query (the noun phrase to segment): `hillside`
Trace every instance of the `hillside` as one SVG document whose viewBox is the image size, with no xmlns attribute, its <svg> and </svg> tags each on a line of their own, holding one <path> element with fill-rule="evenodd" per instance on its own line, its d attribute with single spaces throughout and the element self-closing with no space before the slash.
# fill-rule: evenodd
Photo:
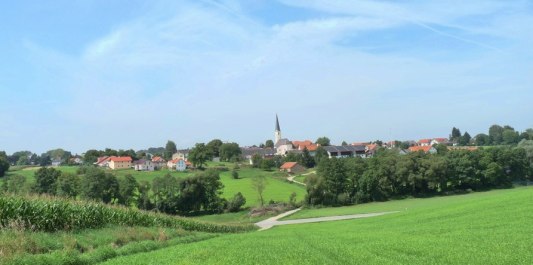
<svg viewBox="0 0 533 265">
<path fill-rule="evenodd" d="M 305 264 L 531 264 L 533 257 L 531 250 L 532 239 L 530 235 L 533 231 L 530 224 L 533 219 L 533 187 L 519 188 L 428 199 L 396 201 L 350 207 L 312 210 L 301 214 L 307 216 L 319 216 L 361 212 L 359 207 L 364 207 L 363 212 L 378 212 L 387 209 L 400 209 L 400 213 L 365 219 L 308 224 L 279 226 L 266 231 L 224 236 L 196 243 L 111 260 L 104 264 Z"/>
</svg>

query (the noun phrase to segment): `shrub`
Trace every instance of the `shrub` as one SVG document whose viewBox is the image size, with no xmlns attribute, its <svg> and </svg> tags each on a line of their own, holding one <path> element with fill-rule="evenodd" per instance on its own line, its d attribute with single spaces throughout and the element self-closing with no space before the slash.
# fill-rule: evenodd
<svg viewBox="0 0 533 265">
<path fill-rule="evenodd" d="M 228 206 L 228 211 L 233 212 L 238 212 L 241 208 L 242 206 L 246 204 L 246 200 L 244 196 L 239 192 L 236 194 L 235 194 L 233 198 L 229 201 Z"/>
<path fill-rule="evenodd" d="M 239 175 L 237 171 L 235 170 L 233 170 L 231 174 L 234 180 L 235 179 L 239 179 Z"/>
</svg>

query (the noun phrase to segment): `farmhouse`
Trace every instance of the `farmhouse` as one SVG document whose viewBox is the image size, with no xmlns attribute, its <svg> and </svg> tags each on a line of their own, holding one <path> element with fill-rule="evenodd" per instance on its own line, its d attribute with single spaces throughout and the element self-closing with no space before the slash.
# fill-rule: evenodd
<svg viewBox="0 0 533 265">
<path fill-rule="evenodd" d="M 152 161 L 150 160 L 145 159 L 141 159 L 139 160 L 134 162 L 134 169 L 137 171 L 154 171 L 155 167 Z"/>
<path fill-rule="evenodd" d="M 108 164 L 107 164 L 109 168 L 114 170 L 117 169 L 126 169 L 131 167 L 132 163 L 132 158 L 128 156 L 120 157 L 114 156 L 112 156 L 108 158 Z"/>
<path fill-rule="evenodd" d="M 97 161 L 93 164 L 99 167 L 108 167 L 108 165 L 110 157 L 108 156 L 104 156 L 102 157 L 98 157 Z"/>
<path fill-rule="evenodd" d="M 413 146 L 408 148 L 409 152 L 416 152 L 421 151 L 427 153 L 433 154 L 437 152 L 437 151 L 434 147 L 430 146 Z"/>
<path fill-rule="evenodd" d="M 252 165 L 252 158 L 254 155 L 258 155 L 262 158 L 271 158 L 276 155 L 276 149 L 270 148 L 249 147 L 242 147 L 241 150 L 241 154 L 243 158 L 249 161 L 250 165 Z"/>
<path fill-rule="evenodd" d="M 181 159 L 186 160 L 188 159 L 188 155 L 190 151 L 189 149 L 185 149 L 183 150 L 179 150 L 175 153 L 172 156 L 172 160 L 177 159 Z"/>
<path fill-rule="evenodd" d="M 155 169 L 160 169 L 166 165 L 166 160 L 159 156 L 155 156 L 153 157 L 152 158 L 152 162 L 154 166 Z"/>
<path fill-rule="evenodd" d="M 366 147 L 361 145 L 359 146 L 324 146 L 324 148 L 328 154 L 329 158 L 335 157 L 340 158 L 360 156 L 361 157 L 366 157 Z"/>
<path fill-rule="evenodd" d="M 289 173 L 295 174 L 301 172 L 305 170 L 305 167 L 304 167 L 300 165 L 296 162 L 286 162 L 280 167 L 280 171 L 283 171 Z"/>
<path fill-rule="evenodd" d="M 431 146 L 431 143 L 432 139 L 420 139 L 417 143 L 418 146 Z"/>
</svg>

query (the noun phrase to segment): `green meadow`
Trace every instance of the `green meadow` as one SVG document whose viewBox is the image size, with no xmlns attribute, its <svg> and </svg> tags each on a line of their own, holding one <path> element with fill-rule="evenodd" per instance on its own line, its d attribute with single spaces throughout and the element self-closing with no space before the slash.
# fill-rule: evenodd
<svg viewBox="0 0 533 265">
<path fill-rule="evenodd" d="M 267 184 L 264 193 L 265 204 L 272 200 L 279 202 L 288 202 L 291 193 L 295 192 L 297 201 L 303 200 L 306 192 L 303 187 L 286 181 L 286 175 L 277 171 L 265 171 L 257 168 L 241 167 L 238 171 L 239 179 L 233 179 L 231 175 L 231 171 L 225 171 L 220 174 L 221 180 L 224 185 L 223 194 L 224 198 L 229 199 L 233 197 L 236 193 L 241 192 L 247 201 L 245 207 L 254 206 L 258 205 L 260 202 L 258 194 L 252 187 L 252 180 L 254 176 L 262 175 L 267 177 Z M 175 177 L 182 178 L 194 175 L 195 171 L 180 172 L 173 170 L 164 169 L 156 171 L 136 171 L 133 169 L 125 169 L 121 170 L 108 170 L 112 173 L 119 177 L 129 174 L 136 178 L 139 181 L 147 181 L 151 183 L 154 178 L 158 177 L 162 177 L 166 174 L 170 174 Z M 40 167 L 32 167 L 13 171 L 8 171 L 7 175 L 21 175 L 26 177 L 28 185 L 35 182 L 34 173 Z M 63 166 L 55 168 L 64 172 L 76 173 L 78 167 Z M 233 167 L 233 163 L 219 163 L 209 162 L 208 167 L 226 166 L 231 170 Z"/>
<path fill-rule="evenodd" d="M 104 264 L 112 265 L 117 264 L 533 264 L 533 242 L 531 220 L 533 220 L 533 187 L 528 187 L 517 188 L 426 199 L 412 199 L 337 208 L 309 209 L 297 214 L 292 218 L 387 211 L 396 210 L 401 212 L 372 218 L 305 224 L 279 226 L 265 231 L 226 235 L 203 241 L 110 260 Z"/>
</svg>

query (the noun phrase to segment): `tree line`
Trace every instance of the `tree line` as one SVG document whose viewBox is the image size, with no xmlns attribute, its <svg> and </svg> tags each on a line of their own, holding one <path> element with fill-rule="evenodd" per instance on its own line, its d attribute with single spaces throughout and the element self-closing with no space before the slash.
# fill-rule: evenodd
<svg viewBox="0 0 533 265">
<path fill-rule="evenodd" d="M 120 177 L 96 167 L 83 166 L 78 169 L 77 173 L 68 173 L 52 168 L 41 167 L 34 173 L 35 181 L 34 185 L 26 185 L 26 177 L 19 175 L 11 175 L 4 180 L 1 188 L 2 192 L 19 193 L 29 193 L 46 194 L 71 198 L 79 198 L 98 201 L 108 204 L 117 204 L 147 210 L 152 210 L 172 214 L 193 214 L 201 212 L 211 212 L 238 211 L 247 202 L 240 192 L 228 201 L 221 197 L 223 185 L 220 180 L 219 171 L 210 169 L 186 178 L 177 178 L 169 174 L 154 178 L 152 182 L 144 181 L 139 182 L 130 174 Z"/>
<path fill-rule="evenodd" d="M 517 147 L 492 147 L 474 151 L 462 150 L 449 151 L 445 148 L 438 148 L 439 152 L 435 154 L 427 154 L 421 151 L 402 155 L 395 151 L 382 149 L 373 158 L 366 158 L 324 159 L 319 162 L 316 176 L 308 176 L 306 180 L 307 190 L 306 203 L 310 205 L 344 205 L 375 201 L 382 201 L 393 198 L 399 198 L 407 196 L 424 196 L 469 191 L 485 190 L 495 188 L 510 187 L 514 181 L 520 181 L 533 180 L 533 141 L 524 141 Z"/>
</svg>

